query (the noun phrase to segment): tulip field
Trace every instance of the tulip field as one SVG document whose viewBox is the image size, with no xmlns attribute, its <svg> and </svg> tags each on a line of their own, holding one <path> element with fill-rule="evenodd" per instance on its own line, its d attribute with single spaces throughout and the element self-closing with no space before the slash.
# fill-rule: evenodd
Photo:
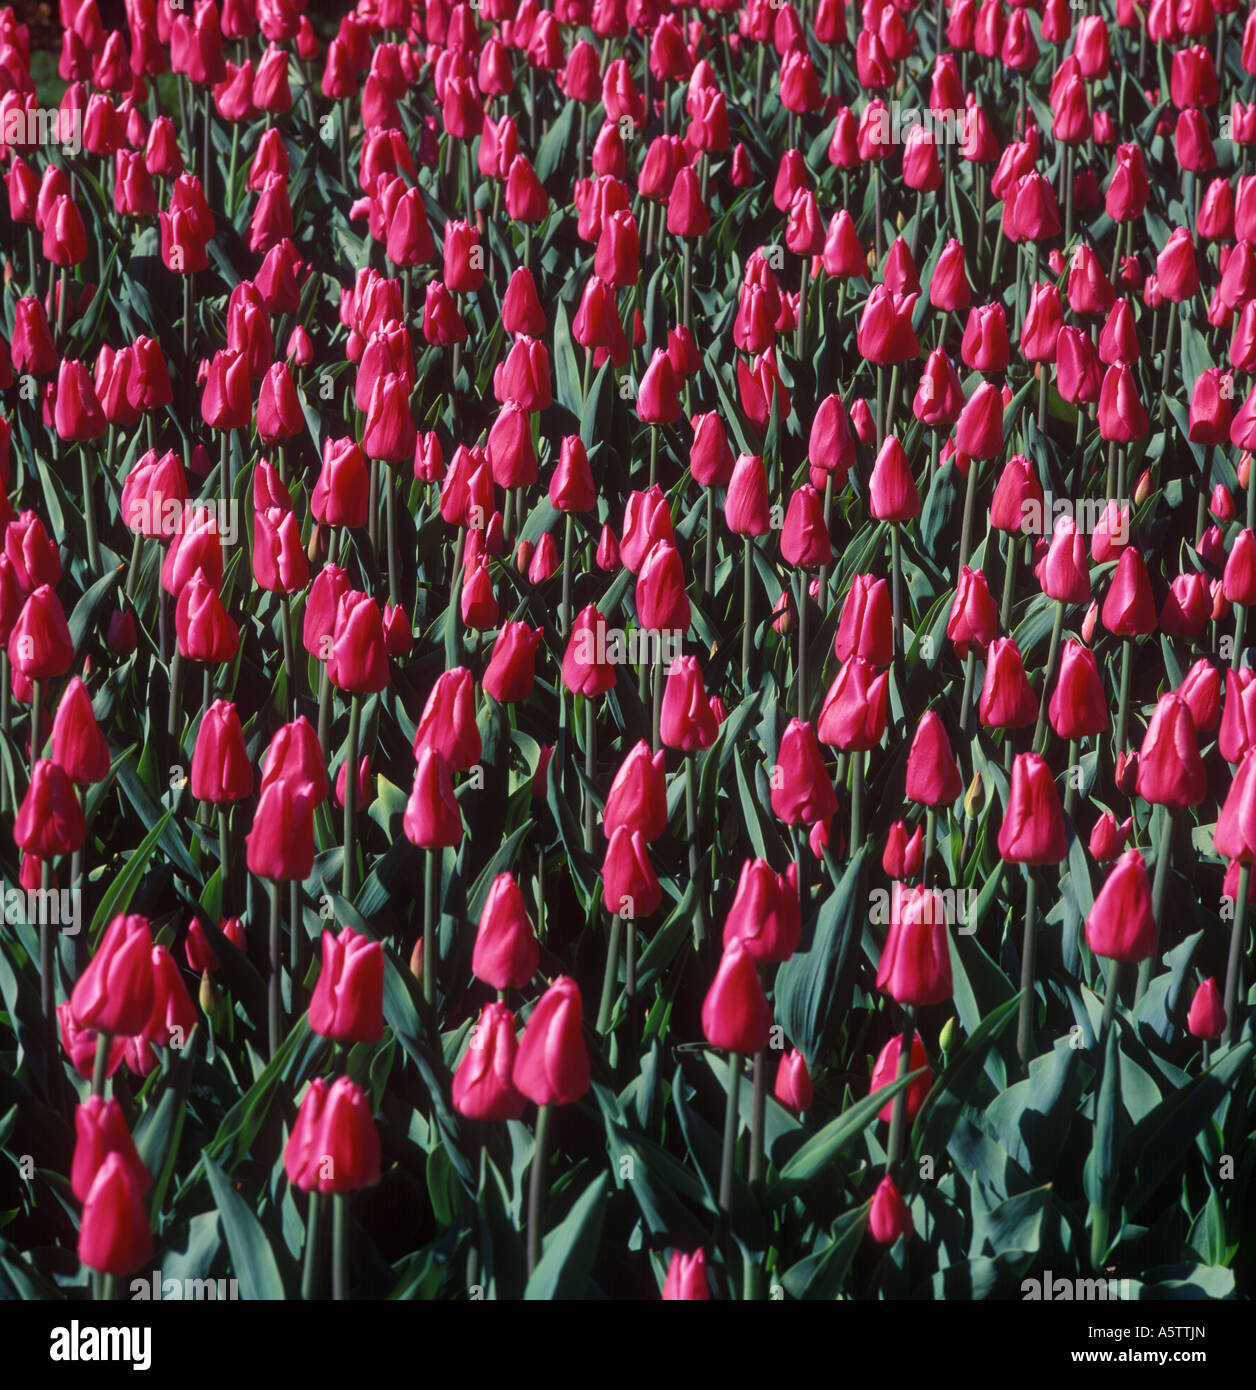
<svg viewBox="0 0 1256 1390">
<path fill-rule="evenodd" d="M 1256 475 L 1256 17 L 1228 0 L 468 0 L 68 0 L 0 10 L 0 976 L 0 1300 L 99 1300 L 852 1300 L 1244 1300 L 1256 1281 L 1256 970 Z"/>
</svg>

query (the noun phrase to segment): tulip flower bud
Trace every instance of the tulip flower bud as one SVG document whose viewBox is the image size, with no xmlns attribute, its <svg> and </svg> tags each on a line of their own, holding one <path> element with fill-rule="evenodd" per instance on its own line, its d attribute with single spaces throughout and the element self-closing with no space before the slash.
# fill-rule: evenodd
<svg viewBox="0 0 1256 1390">
<path fill-rule="evenodd" d="M 570 977 L 559 976 L 533 1008 L 519 1043 L 512 1074 L 513 1084 L 518 1091 L 538 1105 L 574 1103 L 585 1095 L 590 1085 L 589 1060 L 582 1033 L 583 1006 L 579 987 Z"/>
<path fill-rule="evenodd" d="M 381 944 L 345 926 L 338 936 L 327 930 L 322 933 L 322 967 L 309 1006 L 309 1022 L 312 1029 L 323 1036 L 343 1044 L 379 1042 L 383 1035 L 384 956 Z"/>
<path fill-rule="evenodd" d="M 710 1297 L 706 1273 L 706 1259 L 704 1250 L 700 1248 L 690 1256 L 678 1250 L 673 1251 L 661 1296 L 663 1301 L 708 1301 Z"/>
<path fill-rule="evenodd" d="M 891 1177 L 887 1175 L 879 1183 L 870 1206 L 868 1229 L 877 1244 L 891 1245 L 901 1236 L 910 1237 L 914 1231 L 912 1218 Z"/>
</svg>

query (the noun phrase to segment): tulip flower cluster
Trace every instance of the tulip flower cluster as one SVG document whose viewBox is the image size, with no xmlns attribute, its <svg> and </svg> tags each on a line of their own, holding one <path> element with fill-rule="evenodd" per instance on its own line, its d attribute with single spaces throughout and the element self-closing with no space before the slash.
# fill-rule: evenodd
<svg viewBox="0 0 1256 1390">
<path fill-rule="evenodd" d="M 980 1259 L 988 1293 L 1015 1297 L 1021 1265 L 988 1247 L 1002 1229 L 1079 1277 L 1137 1274 L 1148 1297 L 1244 1292 L 1242 1195 L 1215 1168 L 1256 1133 L 1252 1088 L 1256 825 L 1256 196 L 1256 18 L 1221 0 L 1097 4 L 758 0 L 687 8 L 652 0 L 361 0 L 348 9 L 287 0 L 58 0 L 55 94 L 40 91 L 39 33 L 0 7 L 0 162 L 7 198 L 0 350 L 0 824 L 0 1033 L 16 1100 L 0 1138 L 27 1185 L 5 1228 L 0 1294 L 52 1286 L 106 1298 L 171 1259 L 196 1277 L 229 1265 L 266 1296 L 767 1298 L 895 1296 Z"/>
</svg>

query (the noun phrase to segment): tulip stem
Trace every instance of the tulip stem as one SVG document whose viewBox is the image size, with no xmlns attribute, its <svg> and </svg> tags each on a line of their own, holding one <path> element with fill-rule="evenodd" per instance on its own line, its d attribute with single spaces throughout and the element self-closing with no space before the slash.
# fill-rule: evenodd
<svg viewBox="0 0 1256 1390">
<path fill-rule="evenodd" d="M 801 363 L 805 344 L 805 321 L 810 259 L 810 255 L 804 254 L 801 259 L 800 290 L 795 345 L 795 354 Z"/>
<path fill-rule="evenodd" d="M 1167 320 L 1161 382 L 1160 418 L 1163 421 L 1167 406 L 1167 398 L 1172 365 L 1173 342 L 1176 324 L 1176 315 L 1173 310 L 1173 306 L 1169 306 Z"/>
<path fill-rule="evenodd" d="M 1104 1003 L 1099 1036 L 1097 1040 L 1098 1047 L 1103 1044 L 1114 1017 L 1119 994 L 1119 975 L 1122 962 L 1112 959 L 1109 963 L 1110 967 L 1106 982 Z"/>
<path fill-rule="evenodd" d="M 1060 644 L 1064 614 L 1064 602 L 1056 600 L 1055 611 L 1042 687 L 1038 700 L 1039 710 L 1031 748 L 1040 754 L 1045 747 L 1046 720 L 1051 687 Z"/>
<path fill-rule="evenodd" d="M 67 278 L 67 267 L 61 266 L 59 273 L 57 299 L 57 336 L 58 342 L 64 345 L 64 341 L 67 312 L 68 285 Z"/>
<path fill-rule="evenodd" d="M 649 481 L 649 486 L 653 487 L 656 481 L 657 471 L 658 436 L 658 427 L 650 426 Z"/>
<path fill-rule="evenodd" d="M 318 709 L 318 735 L 320 747 L 324 761 L 327 759 L 330 733 L 330 681 L 326 661 L 321 661 L 320 666 Z"/>
<path fill-rule="evenodd" d="M 1034 993 L 1034 968 L 1036 948 L 1036 934 L 1034 927 L 1037 887 L 1035 878 L 1031 867 L 1026 867 L 1026 894 L 1021 969 L 1021 997 L 1018 1022 L 1017 1051 L 1021 1062 L 1027 1066 L 1032 1042 L 1035 998 Z"/>
<path fill-rule="evenodd" d="M 280 966 L 281 956 L 282 909 L 279 881 L 267 880 L 269 906 L 269 966 L 268 995 L 268 1058 L 273 1059 L 279 1049 L 282 1015 L 281 982 Z"/>
<path fill-rule="evenodd" d="M 891 1174 L 899 1165 L 905 1145 L 906 1131 L 907 1087 L 898 1091 L 894 1097 L 887 1154 L 887 1172 Z M 907 1005 L 904 1012 L 904 1022 L 897 1068 L 896 1080 L 902 1081 L 911 1071 L 911 1056 L 915 1035 L 915 1005 Z"/>
<path fill-rule="evenodd" d="M 704 594 L 710 596 L 714 589 L 714 517 L 715 503 L 713 486 L 708 486 L 706 490 L 706 519 L 704 581 Z"/>
<path fill-rule="evenodd" d="M 851 781 L 851 829 L 848 856 L 853 859 L 863 842 L 864 799 L 865 781 L 865 753 L 861 750 L 854 750 L 850 757 Z"/>
<path fill-rule="evenodd" d="M 585 718 L 585 771 L 586 785 L 584 791 L 584 849 L 587 854 L 592 854 L 594 846 L 595 807 L 593 790 L 596 773 L 596 724 L 591 696 L 586 696 L 584 712 Z"/>
<path fill-rule="evenodd" d="M 298 666 L 295 660 L 292 633 L 290 596 L 286 593 L 280 593 L 280 607 L 281 640 L 288 693 L 293 718 L 297 716 L 298 684 Z M 205 676 L 208 677 L 208 665 Z"/>
<path fill-rule="evenodd" d="M 826 472 L 823 506 L 823 512 L 825 536 L 831 544 L 831 521 L 833 490 L 833 476 L 831 472 Z M 818 598 L 822 613 L 827 611 L 827 603 L 829 572 L 829 565 L 821 565 L 819 573 Z M 708 591 L 711 587 L 710 579 L 708 580 Z"/>
<path fill-rule="evenodd" d="M 1076 802 L 1077 786 L 1075 772 L 1078 768 L 1080 747 L 1078 738 L 1069 741 L 1064 804 L 1064 813 L 1067 818 L 1072 819 Z"/>
<path fill-rule="evenodd" d="M 807 709 L 807 583 L 805 571 L 799 569 L 798 576 L 797 603 L 798 611 L 798 627 L 797 714 L 799 719 L 804 721 L 808 718 Z"/>
<path fill-rule="evenodd" d="M 301 1296 L 304 1301 L 311 1301 L 316 1297 L 317 1279 L 317 1257 L 324 1199 L 323 1194 L 316 1190 L 309 1193 L 309 1198 L 302 1272 Z"/>
<path fill-rule="evenodd" d="M 378 517 L 379 479 L 380 461 L 372 458 L 369 474 L 368 515 L 368 542 L 373 552 L 376 546 L 378 530 Z"/>
<path fill-rule="evenodd" d="M 354 693 L 351 697 L 347 758 L 345 765 L 344 816 L 344 860 L 342 868 L 342 894 L 347 901 L 353 902 L 353 872 L 356 853 L 357 753 L 360 729 L 361 711 L 361 697 Z"/>
<path fill-rule="evenodd" d="M 896 663 L 902 659 L 904 645 L 902 603 L 902 567 L 900 547 L 899 528 L 897 523 L 891 523 L 892 603 L 892 609 L 894 636 L 894 654 Z"/>
<path fill-rule="evenodd" d="M 1252 867 L 1248 861 L 1242 861 L 1240 867 L 1227 967 L 1224 1003 L 1226 1022 L 1222 1043 L 1228 1047 L 1237 1033 L 1236 1019 L 1244 938 L 1244 928 Z"/>
<path fill-rule="evenodd" d="M 960 723 L 965 736 L 969 737 L 970 709 L 975 669 L 975 649 L 970 645 L 965 661 L 965 671 L 960 710 Z"/>
<path fill-rule="evenodd" d="M 1231 668 L 1236 672 L 1241 669 L 1241 661 L 1245 637 L 1246 613 L 1246 605 L 1236 602 L 1234 606 L 1235 612 L 1235 629 L 1231 662 Z"/>
<path fill-rule="evenodd" d="M 84 506 L 84 514 L 89 568 L 94 575 L 100 571 L 100 557 L 95 506 L 88 458 L 85 445 L 80 443 L 79 450 Z"/>
<path fill-rule="evenodd" d="M 743 691 L 747 690 L 752 646 L 753 588 L 753 538 L 748 535 L 744 538 L 743 553 L 743 622 L 741 670 Z"/>
<path fill-rule="evenodd" d="M 55 1088 L 61 1083 L 58 1067 L 59 1052 L 57 1048 L 55 1002 L 55 969 L 51 915 L 46 909 L 40 912 L 40 952 L 41 1008 L 44 1027 L 49 1100 L 56 1100 Z M 41 880 L 42 900 L 45 905 L 52 888 L 52 866 L 50 856 L 44 856 L 41 862 Z M 107 1034 L 100 1032 L 97 1041 L 104 1041 L 107 1049 Z M 97 1067 L 101 1067 L 98 1044 Z"/>
<path fill-rule="evenodd" d="M 177 645 L 170 664 L 170 693 L 168 707 L 168 722 L 167 729 L 172 758 L 177 762 L 180 753 L 179 737 L 180 710 L 183 679 L 183 656 Z"/>
<path fill-rule="evenodd" d="M 764 1135 L 766 1102 L 766 1071 L 764 1050 L 760 1049 L 754 1056 L 752 1098 L 750 1149 L 748 1175 L 751 1186 L 762 1181 L 765 1169 Z"/>
<path fill-rule="evenodd" d="M 31 741 L 30 758 L 32 773 L 35 764 L 39 759 L 42 743 L 42 730 L 43 680 L 37 677 L 32 679 L 31 687 L 32 703 L 30 721 L 30 737 Z"/>
<path fill-rule="evenodd" d="M 687 331 L 691 331 L 692 316 L 691 312 L 692 296 L 692 239 L 686 235 L 683 239 L 682 302 L 682 322 Z"/>
<path fill-rule="evenodd" d="M 688 860 L 690 881 L 694 887 L 696 898 L 694 918 L 694 940 L 695 948 L 701 949 L 705 941 L 706 929 L 704 899 L 699 877 L 698 832 L 696 810 L 696 775 L 695 771 L 696 753 L 689 753 L 685 759 L 685 800 L 686 836 L 688 843 Z"/>
<path fill-rule="evenodd" d="M 1132 657 L 1132 642 L 1128 639 L 1123 639 L 1116 733 L 1114 747 L 1114 758 L 1125 750 Z"/>
<path fill-rule="evenodd" d="M 531 1278 L 541 1257 L 543 1209 L 552 1109 L 551 1105 L 545 1104 L 538 1107 L 534 1147 L 529 1178 L 527 1259 L 528 1277 Z"/>
<path fill-rule="evenodd" d="M 1155 867 L 1152 896 L 1153 915 L 1156 926 L 1155 941 L 1151 954 L 1140 963 L 1135 998 L 1136 1005 L 1142 998 L 1149 984 L 1153 965 L 1158 959 L 1160 942 L 1163 931 L 1163 907 L 1172 852 L 1173 822 L 1171 808 L 1162 804 L 1160 812 L 1160 844 Z"/>
<path fill-rule="evenodd" d="M 726 1222 L 731 1213 L 741 1073 L 741 1056 L 734 1051 L 728 1054 L 728 1078 L 722 1149 L 719 1195 L 719 1208 L 722 1216 Z"/>
<path fill-rule="evenodd" d="M 925 825 L 921 873 L 921 881 L 923 885 L 928 885 L 932 856 L 936 841 L 936 809 L 930 806 L 926 808 Z"/>
<path fill-rule="evenodd" d="M 348 1241 L 349 1193 L 336 1191 L 332 1196 L 332 1294 L 333 1300 L 342 1301 L 348 1299 Z"/>
<path fill-rule="evenodd" d="M 574 518 L 571 512 L 565 514 L 562 571 L 562 600 L 560 614 L 560 633 L 564 638 L 568 636 L 571 626 L 572 565 L 573 560 Z"/>
<path fill-rule="evenodd" d="M 617 981 L 618 963 L 623 926 L 622 917 L 617 912 L 612 914 L 611 926 L 597 1022 L 596 1028 L 599 1033 L 606 1033 L 610 1031 L 615 988 Z"/>
<path fill-rule="evenodd" d="M 423 991 L 425 1003 L 430 1006 L 434 1003 L 435 993 L 436 955 L 435 927 L 436 907 L 436 851 L 429 847 L 425 852 L 425 881 L 423 947 Z"/>
<path fill-rule="evenodd" d="M 230 891 L 231 885 L 230 841 L 229 828 L 229 802 L 219 805 L 217 816 L 218 821 L 220 863 L 221 867 L 220 894 L 221 916 L 226 917 L 231 916 L 230 907 L 233 899 Z"/>
<path fill-rule="evenodd" d="M 1000 613 L 1000 626 L 1005 631 L 1009 630 L 1015 577 L 1017 544 L 1017 533 L 1009 532 L 1007 538 L 1007 554 Z"/>
<path fill-rule="evenodd" d="M 395 608 L 398 602 L 399 584 L 399 558 L 396 515 L 396 482 L 392 467 L 388 466 L 385 470 L 384 480 L 386 520 L 389 603 Z"/>
<path fill-rule="evenodd" d="M 962 571 L 968 560 L 971 537 L 977 476 L 979 464 L 975 458 L 969 462 L 966 479 L 960 543 L 956 569 L 956 586 L 960 581 Z"/>
</svg>

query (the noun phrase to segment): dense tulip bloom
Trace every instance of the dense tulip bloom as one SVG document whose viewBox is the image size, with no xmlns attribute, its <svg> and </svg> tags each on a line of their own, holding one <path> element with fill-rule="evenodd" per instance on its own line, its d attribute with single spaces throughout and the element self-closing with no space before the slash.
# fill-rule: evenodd
<svg viewBox="0 0 1256 1390">
<path fill-rule="evenodd" d="M 482 680 L 483 689 L 499 703 L 504 704 L 526 700 L 533 690 L 535 678 L 535 661 L 537 649 L 543 636 L 543 629 L 531 629 L 524 621 L 509 621 L 503 625 L 495 642 L 492 654 Z"/>
<path fill-rule="evenodd" d="M 682 562 L 678 549 L 668 540 L 659 540 L 648 552 L 637 579 L 635 597 L 638 619 L 643 629 L 650 631 L 684 633 L 689 628 L 691 615 Z"/>
<path fill-rule="evenodd" d="M 453 1106 L 459 1113 L 475 1119 L 504 1121 L 521 1118 L 527 1099 L 514 1087 L 513 1070 L 517 1052 L 514 1015 L 503 1002 L 493 1001 L 486 1004 L 472 1030 L 468 1049 L 454 1075 L 452 1086 Z"/>
<path fill-rule="evenodd" d="M 702 1023 L 704 1035 L 711 1046 L 735 1053 L 753 1054 L 767 1046 L 772 1025 L 772 1015 L 760 982 L 755 960 L 740 939 L 734 938 L 724 949 L 716 975 L 707 993 L 702 1008 Z"/>
<path fill-rule="evenodd" d="M 563 681 L 569 690 L 586 696 L 603 694 L 615 686 L 616 681 L 615 664 L 608 657 L 607 625 L 606 617 L 591 603 L 575 618 L 562 664 Z"/>
<path fill-rule="evenodd" d="M 1096 822 L 1089 836 L 1088 847 L 1091 854 L 1099 863 L 1108 862 L 1116 858 L 1120 854 L 1133 827 L 1132 817 L 1121 824 L 1111 812 L 1104 812 Z"/>
<path fill-rule="evenodd" d="M 191 770 L 191 793 L 196 800 L 222 804 L 241 799 L 252 794 L 254 787 L 253 767 L 249 759 L 237 710 L 233 703 L 220 699 L 213 702 L 205 714 L 198 729 Z"/>
<path fill-rule="evenodd" d="M 1227 762 L 1237 763 L 1256 742 L 1256 675 L 1249 667 L 1237 670 L 1226 669 L 1225 694 L 1217 747 Z"/>
<path fill-rule="evenodd" d="M 260 790 L 265 790 L 272 782 L 283 779 L 303 781 L 308 784 L 315 805 L 319 805 L 328 797 L 329 785 L 325 761 L 315 728 L 303 715 L 282 726 L 271 739 L 262 763 Z"/>
<path fill-rule="evenodd" d="M 966 659 L 971 644 L 983 651 L 998 633 L 998 610 L 983 572 L 964 565 L 961 570 L 960 578 L 947 622 L 947 637 L 955 644 L 957 657 Z"/>
<path fill-rule="evenodd" d="M 891 663 L 893 637 L 890 598 L 887 582 L 870 574 L 858 574 L 853 577 L 845 599 L 835 638 L 834 650 L 839 662 L 845 662 L 853 656 L 861 656 L 874 666 L 887 666 Z"/>
<path fill-rule="evenodd" d="M 322 967 L 309 1006 L 309 1022 L 312 1029 L 323 1036 L 343 1044 L 362 1043 L 373 1044 L 382 1040 L 384 1027 L 383 1010 L 384 958 L 381 944 L 345 926 L 338 935 L 325 930 L 322 935 Z"/>
<path fill-rule="evenodd" d="M 233 659 L 239 647 L 239 631 L 223 605 L 216 586 L 202 569 L 198 569 L 179 594 L 175 612 L 176 635 L 179 652 L 184 658 L 214 664 L 221 664 Z"/>
<path fill-rule="evenodd" d="M 1173 807 L 1195 805 L 1202 801 L 1206 791 L 1207 775 L 1198 751 L 1198 738 L 1188 705 L 1180 695 L 1169 691 L 1158 700 L 1139 753 L 1137 792 L 1145 801 Z"/>
<path fill-rule="evenodd" d="M 1044 593 L 1050 598 L 1063 603 L 1084 603 L 1090 595 L 1089 573 L 1084 540 L 1072 518 L 1063 517 L 1056 522 L 1050 543 L 1042 559 L 1035 564 L 1035 572 Z"/>
<path fill-rule="evenodd" d="M 824 518 L 822 502 L 816 489 L 808 483 L 794 492 L 788 505 L 780 540 L 782 558 L 789 564 L 800 567 L 822 566 L 831 563 L 833 556 L 832 548 Z"/>
<path fill-rule="evenodd" d="M 313 819 L 315 796 L 311 784 L 298 778 L 281 776 L 265 786 L 261 792 L 251 829 L 246 837 L 246 860 L 249 871 L 260 877 L 273 881 L 302 881 L 309 877 L 313 867 L 314 853 Z"/>
<path fill-rule="evenodd" d="M 891 879 L 906 880 L 913 878 L 920 872 L 923 860 L 923 825 L 918 825 L 914 833 L 909 834 L 906 823 L 900 819 L 893 823 L 888 833 L 882 857 L 882 868 Z"/>
<path fill-rule="evenodd" d="M 878 746 L 885 732 L 888 671 L 877 674 L 874 667 L 862 657 L 854 656 L 842 664 L 826 695 L 817 723 L 817 735 L 821 742 L 844 751 L 866 751 Z"/>
<path fill-rule="evenodd" d="M 1109 717 L 1100 674 L 1093 653 L 1076 639 L 1068 638 L 1062 650 L 1060 667 L 1055 688 L 1048 703 L 1048 715 L 1053 729 L 1060 738 L 1070 740 L 1094 736 L 1106 730 L 1109 725 Z"/>
<path fill-rule="evenodd" d="M 880 1182 L 872 1199 L 869 1211 L 868 1225 L 869 1233 L 878 1244 L 891 1245 L 901 1236 L 910 1237 L 914 1232 L 912 1218 L 891 1177 L 887 1174 Z"/>
<path fill-rule="evenodd" d="M 1103 379 L 1100 392 L 1098 411 L 1099 430 L 1103 439 L 1120 443 L 1128 443 L 1141 438 L 1147 433 L 1149 423 L 1146 412 L 1139 397 L 1133 374 L 1129 366 L 1119 362 L 1109 368 Z"/>
<path fill-rule="evenodd" d="M 900 522 L 912 519 L 920 513 L 920 499 L 911 469 L 901 444 L 894 434 L 886 436 L 875 461 L 869 484 L 869 507 L 873 516 L 880 520 Z"/>
<path fill-rule="evenodd" d="M 520 889 L 512 874 L 504 871 L 493 880 L 481 911 L 472 960 L 472 972 L 476 978 L 500 990 L 525 987 L 535 974 L 539 963 L 539 949 Z"/>
<path fill-rule="evenodd" d="M 1020 753 L 1013 761 L 1009 800 L 998 837 L 998 851 L 1005 861 L 1031 865 L 1059 863 L 1066 855 L 1066 836 L 1057 789 L 1046 761 L 1036 753 Z"/>
<path fill-rule="evenodd" d="M 608 912 L 628 920 L 649 916 L 658 908 L 662 899 L 662 889 L 650 859 L 646 841 L 640 832 L 620 823 L 611 834 L 602 867 L 603 889 L 603 902 Z"/>
<path fill-rule="evenodd" d="M 1198 987 L 1187 1012 L 1187 1029 L 1192 1036 L 1202 1039 L 1217 1039 L 1224 1033 L 1228 1019 L 1215 979 L 1208 977 Z"/>
<path fill-rule="evenodd" d="M 30 680 L 45 680 L 62 675 L 70 668 L 74 654 L 73 644 L 62 605 L 50 585 L 40 584 L 25 600 L 9 634 L 8 655 L 14 670 Z"/>
<path fill-rule="evenodd" d="M 654 483 L 646 492 L 636 491 L 629 493 L 626 503 L 620 543 L 620 557 L 623 564 L 632 574 L 639 574 L 648 554 L 659 541 L 674 542 L 674 532 L 669 506 L 661 487 Z"/>
<path fill-rule="evenodd" d="M 153 1006 L 148 1019 L 140 1032 L 127 1040 L 126 1057 L 128 1066 L 136 1075 L 147 1076 L 158 1066 L 157 1047 L 181 1048 L 197 1024 L 197 1016 L 176 962 L 164 946 L 156 945 L 150 955 L 153 984 Z"/>
<path fill-rule="evenodd" d="M 94 1181 L 106 1157 L 115 1153 L 131 1168 L 140 1194 L 151 1187 L 151 1179 L 138 1154 L 118 1101 L 93 1095 L 76 1107 L 75 1118 L 76 1140 L 71 1173 L 71 1189 L 80 1202 L 86 1201 Z"/>
<path fill-rule="evenodd" d="M 735 895 L 724 923 L 723 944 L 726 949 L 734 940 L 739 941 L 755 961 L 785 961 L 797 950 L 801 929 L 796 864 L 791 863 L 784 874 L 776 874 L 766 860 L 754 859 L 743 862 Z"/>
<path fill-rule="evenodd" d="M 714 742 L 718 729 L 697 659 L 691 656 L 680 656 L 671 663 L 664 686 L 660 714 L 660 741 L 665 746 L 689 753 L 708 747 Z"/>
<path fill-rule="evenodd" d="M 1004 445 L 1003 422 L 1004 405 L 1001 391 L 991 382 L 983 381 L 964 405 L 957 422 L 956 431 L 956 446 L 959 451 L 973 459 L 984 459 L 994 457 L 1001 453 Z"/>
<path fill-rule="evenodd" d="M 1038 701 L 1029 685 L 1019 648 L 1012 638 L 996 638 L 990 643 L 984 681 L 978 703 L 979 719 L 984 726 L 995 728 L 1021 728 L 1034 722 L 1038 715 Z"/>
<path fill-rule="evenodd" d="M 1214 828 L 1213 841 L 1216 852 L 1233 861 L 1249 864 L 1256 863 L 1256 756 L 1250 748 L 1244 755 L 1232 782 Z"/>
<path fill-rule="evenodd" d="M 95 953 L 76 983 L 70 998 L 70 1008 L 76 1026 L 113 1035 L 132 1036 L 142 1032 L 151 1015 L 154 998 L 154 983 L 151 959 L 153 944 L 150 925 L 144 917 L 132 914 L 115 917 L 108 926 Z"/>
<path fill-rule="evenodd" d="M 932 1079 L 924 1046 L 918 1033 L 913 1033 L 909 1057 L 909 1072 L 923 1070 L 923 1074 L 906 1088 L 905 1116 L 910 1121 L 918 1113 L 930 1089 Z M 897 1032 L 882 1048 L 874 1065 L 869 1088 L 870 1095 L 894 1082 L 897 1077 L 902 1048 L 902 1034 Z M 895 1102 L 891 1099 L 878 1113 L 878 1119 L 884 1122 L 891 1122 Z"/>
<path fill-rule="evenodd" d="M 1222 578 L 1222 592 L 1228 602 L 1248 605 L 1256 603 L 1256 534 L 1245 527 L 1237 536 L 1226 560 Z"/>
<path fill-rule="evenodd" d="M 78 1256 L 82 1264 L 101 1273 L 117 1276 L 126 1275 L 141 1267 L 153 1256 L 153 1238 L 143 1198 L 145 1187 L 134 1165 L 116 1149 L 105 1156 L 93 1180 L 85 1200 L 79 1231 Z"/>
<path fill-rule="evenodd" d="M 795 1113 L 800 1114 L 810 1109 L 813 1101 L 813 1088 L 809 1071 L 801 1053 L 794 1049 L 783 1058 L 778 1069 L 773 1094 L 782 1105 Z"/>
<path fill-rule="evenodd" d="M 367 594 L 351 590 L 341 596 L 338 602 L 330 652 L 327 661 L 327 674 L 332 684 L 353 694 L 375 693 L 387 688 L 389 681 L 388 660 L 381 613 L 377 602 Z"/>
<path fill-rule="evenodd" d="M 663 1301 L 708 1301 L 710 1297 L 706 1274 L 706 1259 L 704 1250 L 700 1249 L 688 1256 L 679 1250 L 674 1251 L 670 1262 L 661 1297 Z"/>
<path fill-rule="evenodd" d="M 57 709 L 52 728 L 52 761 L 62 768 L 75 783 L 86 785 L 103 780 L 108 774 L 110 763 L 108 747 L 96 721 L 87 689 L 81 678 L 74 676 L 68 684 Z"/>
<path fill-rule="evenodd" d="M 928 710 L 921 718 L 909 750 L 906 774 L 906 795 L 909 800 L 931 806 L 954 802 L 963 790 L 958 768 L 945 730 L 935 710 Z"/>
<path fill-rule="evenodd" d="M 893 898 L 889 931 L 879 962 L 876 980 L 877 987 L 903 1005 L 927 1005 L 941 1002 L 951 996 L 953 988 L 945 909 L 938 895 L 923 887 L 896 887 Z"/>
<path fill-rule="evenodd" d="M 880 367 L 918 357 L 920 349 L 912 324 L 912 315 L 918 295 L 914 293 L 901 295 L 876 284 L 869 294 L 857 330 L 857 349 L 862 357 Z"/>
<path fill-rule="evenodd" d="M 1122 854 L 1096 897 L 1085 924 L 1086 942 L 1095 954 L 1118 961 L 1142 961 L 1154 952 L 1157 933 L 1150 886 L 1143 857 L 1137 849 L 1131 847 Z"/>
<path fill-rule="evenodd" d="M 1122 551 L 1101 611 L 1102 624 L 1110 632 L 1122 638 L 1148 634 L 1156 629 L 1156 613 L 1149 575 L 1141 554 L 1131 546 Z"/>
<path fill-rule="evenodd" d="M 766 469 L 760 455 L 740 454 L 736 461 L 725 497 L 725 518 L 730 530 L 739 535 L 752 536 L 764 534 L 770 529 L 770 518 Z"/>
<path fill-rule="evenodd" d="M 811 825 L 818 821 L 827 821 L 837 810 L 837 799 L 831 775 L 823 760 L 814 730 L 809 722 L 793 718 L 782 736 L 775 765 L 769 770 L 770 800 L 774 814 L 787 825 Z"/>
<path fill-rule="evenodd" d="M 429 745 L 418 754 L 414 785 L 403 816 L 403 829 L 411 842 L 424 849 L 437 849 L 458 844 L 464 835 L 461 815 L 453 790 L 449 768 L 441 754 Z"/>
<path fill-rule="evenodd" d="M 368 517 L 369 472 L 365 457 L 356 443 L 351 438 L 329 439 L 324 442 L 322 454 L 322 467 L 311 497 L 311 510 L 316 520 L 330 526 L 360 527 L 366 524 Z"/>
<path fill-rule="evenodd" d="M 329 1085 L 317 1076 L 305 1093 L 284 1151 L 284 1167 L 290 1183 L 304 1192 L 343 1193 L 380 1183 L 380 1148 L 379 1137 L 367 1098 L 361 1088 L 344 1075 Z"/>
<path fill-rule="evenodd" d="M 72 853 L 80 849 L 86 837 L 84 814 L 70 775 L 55 761 L 37 758 L 27 790 L 18 809 L 14 824 L 14 841 L 18 848 L 41 859 Z"/>
<path fill-rule="evenodd" d="M 571 977 L 559 976 L 537 1003 L 528 1020 L 516 1054 L 512 1075 L 515 1089 L 538 1105 L 571 1104 L 583 1098 L 590 1085 L 589 1059 L 582 1033 L 583 1006 L 579 987 Z"/>
</svg>

